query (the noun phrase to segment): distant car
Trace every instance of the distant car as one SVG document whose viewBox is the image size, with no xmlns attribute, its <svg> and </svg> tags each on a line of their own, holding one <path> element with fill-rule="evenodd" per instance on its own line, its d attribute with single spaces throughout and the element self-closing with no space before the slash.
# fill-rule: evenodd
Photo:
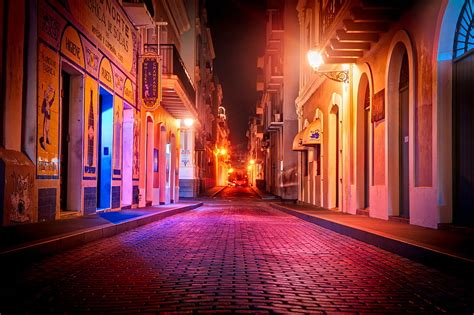
<svg viewBox="0 0 474 315">
<path fill-rule="evenodd" d="M 244 179 L 238 179 L 234 180 L 235 185 L 238 186 L 244 187 L 248 185 L 247 179 L 243 178 Z"/>
</svg>

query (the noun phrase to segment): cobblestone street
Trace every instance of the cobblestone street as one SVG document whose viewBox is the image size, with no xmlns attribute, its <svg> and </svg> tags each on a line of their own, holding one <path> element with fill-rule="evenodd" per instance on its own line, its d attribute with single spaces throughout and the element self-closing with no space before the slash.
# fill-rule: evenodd
<svg viewBox="0 0 474 315">
<path fill-rule="evenodd" d="M 132 312 L 225 313 L 232 311 L 243 313 L 299 313 L 338 312 L 430 313 L 445 312 L 456 314 L 470 313 L 474 310 L 473 287 L 471 279 L 458 279 L 371 246 L 333 232 L 270 208 L 263 203 L 250 200 L 251 196 L 248 188 L 234 188 L 236 198 L 232 200 L 232 192 L 222 192 L 228 200 L 218 199 L 206 203 L 203 207 L 150 224 L 108 239 L 101 240 L 31 264 L 19 264 L 13 267 L 8 279 L 2 282 L 2 300 L 0 312 L 74 313 L 81 312 Z"/>
</svg>

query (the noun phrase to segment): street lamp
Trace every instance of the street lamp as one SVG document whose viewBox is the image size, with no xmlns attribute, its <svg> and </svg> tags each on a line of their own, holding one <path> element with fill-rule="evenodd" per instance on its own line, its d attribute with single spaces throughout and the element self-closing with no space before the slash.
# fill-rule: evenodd
<svg viewBox="0 0 474 315">
<path fill-rule="evenodd" d="M 184 125 L 189 128 L 194 124 L 194 119 L 190 118 L 186 118 L 185 120 L 184 118 Z"/>
<path fill-rule="evenodd" d="M 249 161 L 250 165 L 254 165 L 255 163 L 255 161 L 256 160 L 252 159 Z"/>
<path fill-rule="evenodd" d="M 322 56 L 320 51 L 312 49 L 307 52 L 307 57 L 309 64 L 315 73 L 319 74 L 320 76 L 324 76 L 334 81 L 339 82 L 349 83 L 349 74 L 348 70 L 325 71 L 318 70 L 323 63 L 324 65 L 324 60 Z"/>
</svg>

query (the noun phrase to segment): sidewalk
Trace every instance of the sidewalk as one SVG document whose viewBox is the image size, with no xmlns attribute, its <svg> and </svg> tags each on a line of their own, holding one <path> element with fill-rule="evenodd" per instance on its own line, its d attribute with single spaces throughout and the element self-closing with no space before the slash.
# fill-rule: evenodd
<svg viewBox="0 0 474 315">
<path fill-rule="evenodd" d="M 166 205 L 135 209 L 130 209 L 112 212 L 104 212 L 96 214 L 68 219 L 4 227 L 0 228 L 0 259 L 24 257 L 35 257 L 60 252 L 93 241 L 112 236 L 137 227 L 143 225 L 177 214 L 200 207 L 203 203 L 189 202 L 183 202 L 176 204 Z"/>
<path fill-rule="evenodd" d="M 250 186 L 253 191 L 263 200 L 277 200 L 281 199 L 279 197 L 265 191 L 263 191 L 259 189 L 255 186 Z"/>
<path fill-rule="evenodd" d="M 474 274 L 474 234 L 426 228 L 400 222 L 390 221 L 358 215 L 347 214 L 324 209 L 309 205 L 295 204 L 272 203 L 271 206 L 307 221 L 370 244 L 433 267 L 447 271 L 464 274 L 466 272 Z"/>
</svg>

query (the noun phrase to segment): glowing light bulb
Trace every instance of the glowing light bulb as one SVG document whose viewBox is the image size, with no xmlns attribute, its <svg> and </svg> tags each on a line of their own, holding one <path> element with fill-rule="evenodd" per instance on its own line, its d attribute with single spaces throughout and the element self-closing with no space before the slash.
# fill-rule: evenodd
<svg viewBox="0 0 474 315">
<path fill-rule="evenodd" d="M 307 58 L 310 66 L 315 70 L 319 69 L 319 68 L 324 62 L 323 58 L 320 52 L 315 50 L 309 50 L 307 53 Z"/>
</svg>

